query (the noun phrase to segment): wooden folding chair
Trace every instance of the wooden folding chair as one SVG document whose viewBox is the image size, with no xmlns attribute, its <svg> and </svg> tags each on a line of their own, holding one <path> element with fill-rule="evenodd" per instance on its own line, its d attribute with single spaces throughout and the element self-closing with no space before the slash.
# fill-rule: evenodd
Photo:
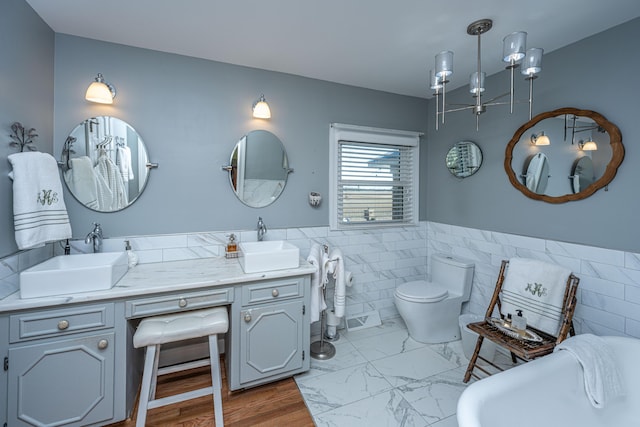
<svg viewBox="0 0 640 427">
<path fill-rule="evenodd" d="M 499 330 L 490 319 L 498 315 L 500 319 L 506 319 L 506 313 L 502 312 L 503 283 L 508 272 L 509 261 L 503 259 L 495 289 L 483 321 L 469 324 L 467 328 L 479 334 L 475 348 L 464 377 L 464 383 L 468 382 L 472 376 L 477 379 L 483 378 L 473 370 L 481 371 L 487 376 L 493 374 L 483 366 L 477 364 L 478 358 L 499 371 L 504 370 L 492 361 L 480 356 L 480 350 L 485 338 L 504 348 L 510 352 L 513 362 L 517 363 L 517 359 L 528 361 L 552 353 L 555 346 L 571 335 L 575 335 L 572 320 L 576 304 L 576 293 L 579 282 L 579 278 L 572 274 L 568 276 L 566 284 L 560 317 L 560 326 L 557 334 L 553 335 L 536 328 L 535 324 L 528 324 L 526 328 L 538 335 L 543 340 L 533 342 L 510 336 Z"/>
</svg>

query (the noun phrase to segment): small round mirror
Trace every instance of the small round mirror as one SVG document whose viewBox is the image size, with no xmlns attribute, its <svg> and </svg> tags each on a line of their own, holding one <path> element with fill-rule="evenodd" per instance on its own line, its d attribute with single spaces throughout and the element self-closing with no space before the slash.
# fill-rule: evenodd
<svg viewBox="0 0 640 427">
<path fill-rule="evenodd" d="M 236 195 L 243 203 L 250 207 L 259 208 L 272 204 L 280 195 L 284 189 L 290 172 L 292 172 L 288 165 L 288 158 L 284 147 L 279 138 L 270 132 L 263 130 L 250 131 L 238 141 L 230 157 L 230 166 L 225 168 L 229 173 L 230 184 Z"/>
<path fill-rule="evenodd" d="M 114 117 L 106 116 L 100 116 L 87 119 L 75 127 L 65 141 L 62 151 L 62 167 L 64 180 L 69 190 L 76 200 L 88 208 L 100 212 L 115 212 L 130 206 L 142 193 L 147 183 L 149 174 L 147 150 L 141 136 L 127 123 Z"/>
<path fill-rule="evenodd" d="M 455 176 L 459 178 L 469 177 L 478 171 L 482 163 L 483 158 L 482 153 L 478 145 L 470 141 L 460 141 L 453 146 L 448 152 L 446 156 L 446 165 L 449 171 Z"/>
</svg>

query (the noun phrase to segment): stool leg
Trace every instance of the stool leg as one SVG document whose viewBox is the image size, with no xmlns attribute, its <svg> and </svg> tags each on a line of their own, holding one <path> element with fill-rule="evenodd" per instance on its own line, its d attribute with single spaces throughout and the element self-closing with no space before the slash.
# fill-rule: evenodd
<svg viewBox="0 0 640 427">
<path fill-rule="evenodd" d="M 153 374 L 154 374 L 153 369 L 156 357 L 156 345 L 151 345 L 146 347 L 145 354 L 145 360 L 143 374 L 142 385 L 140 394 L 136 424 L 136 427 L 145 427 L 148 404 L 150 397 L 150 391 Z"/>
<path fill-rule="evenodd" d="M 211 369 L 212 383 L 212 390 L 214 407 L 215 421 L 215 427 L 223 427 L 224 423 L 223 418 L 223 412 L 221 394 L 221 380 L 220 357 L 218 351 L 217 335 L 210 335 L 209 338 L 210 365 Z"/>
<path fill-rule="evenodd" d="M 160 353 L 160 349 L 161 345 L 155 345 L 155 355 L 153 364 L 153 368 L 151 380 L 150 392 L 149 396 L 151 401 L 155 399 L 157 384 L 158 373 L 158 369 Z"/>
</svg>

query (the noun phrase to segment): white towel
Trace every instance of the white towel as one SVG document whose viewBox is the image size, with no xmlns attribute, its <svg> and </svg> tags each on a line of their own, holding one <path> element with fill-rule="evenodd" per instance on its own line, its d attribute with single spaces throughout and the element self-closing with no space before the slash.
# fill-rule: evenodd
<svg viewBox="0 0 640 427">
<path fill-rule="evenodd" d="M 17 245 L 20 250 L 43 246 L 47 242 L 56 241 L 71 238 L 72 234 L 67 211 L 64 201 L 62 187 L 57 162 L 50 154 L 38 152 L 22 152 L 9 155 L 8 159 L 14 169 L 8 174 L 13 181 L 13 202 L 15 237 Z"/>
<path fill-rule="evenodd" d="M 329 256 L 330 273 L 332 273 L 335 280 L 334 303 L 334 313 L 336 317 L 342 317 L 345 315 L 346 293 L 345 272 L 343 255 L 340 249 L 333 249 Z"/>
<path fill-rule="evenodd" d="M 324 252 L 319 244 L 312 244 L 307 260 L 308 262 L 316 267 L 316 271 L 312 274 L 311 281 L 310 310 L 310 321 L 313 322 L 320 320 L 320 313 L 327 308 L 323 294 L 324 283 L 322 277 L 322 273 L 324 270 L 322 263 L 323 254 Z"/>
<path fill-rule="evenodd" d="M 557 336 L 562 318 L 562 307 L 567 280 L 571 273 L 569 269 L 553 264 L 531 259 L 521 258 L 511 258 L 509 264 L 502 290 L 502 313 L 515 315 L 517 310 L 522 310 L 528 324 L 544 332 Z"/>
<path fill-rule="evenodd" d="M 570 352 L 576 359 L 583 368 L 584 382 L 585 390 L 592 405 L 597 408 L 602 408 L 610 400 L 616 397 L 624 394 L 621 376 L 616 366 L 613 353 L 604 340 L 592 334 L 582 334 L 566 339 L 555 347 L 554 352 L 562 350 Z"/>
<path fill-rule="evenodd" d="M 69 160 L 70 168 L 64 172 L 66 182 L 75 198 L 86 206 L 91 209 L 98 210 L 98 196 L 96 178 L 93 168 L 91 159 L 85 155 L 77 158 L 73 158 Z"/>
</svg>

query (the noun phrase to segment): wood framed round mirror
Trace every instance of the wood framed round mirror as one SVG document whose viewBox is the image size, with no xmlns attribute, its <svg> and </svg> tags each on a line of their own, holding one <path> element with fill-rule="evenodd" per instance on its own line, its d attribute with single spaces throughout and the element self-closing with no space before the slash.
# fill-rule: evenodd
<svg viewBox="0 0 640 427">
<path fill-rule="evenodd" d="M 506 147 L 504 167 L 512 185 L 527 197 L 551 203 L 563 203 L 587 198 L 600 189 L 607 186 L 613 179 L 624 157 L 624 150 L 621 133 L 617 126 L 595 111 L 567 107 L 539 114 L 523 125 L 516 131 Z M 528 160 L 538 153 L 544 153 L 554 167 L 549 177 L 546 188 L 540 195 L 526 186 Z M 576 162 L 586 156 L 590 157 L 594 170 L 593 181 L 585 187 L 581 185 L 575 193 L 574 176 Z M 540 138 L 543 133 L 546 138 Z"/>
</svg>

